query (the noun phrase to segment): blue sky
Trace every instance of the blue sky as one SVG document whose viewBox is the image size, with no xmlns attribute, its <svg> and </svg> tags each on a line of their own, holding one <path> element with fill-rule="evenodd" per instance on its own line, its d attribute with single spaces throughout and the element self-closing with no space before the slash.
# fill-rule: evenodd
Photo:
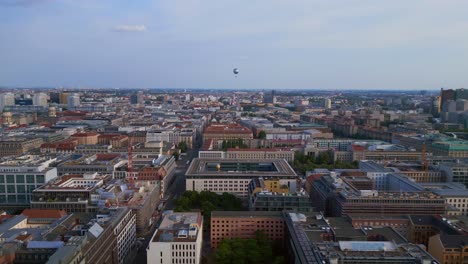
<svg viewBox="0 0 468 264">
<path fill-rule="evenodd" d="M 353 0 L 340 1 L 288 0 L 240 0 L 234 1 L 210 0 L 0 0 L 0 86 L 109 87 L 242 88 L 383 89 L 430 89 L 466 87 L 468 82 L 468 1 L 442 0 L 381 1 Z M 233 77 L 232 70 L 236 66 L 240 71 L 238 78 Z"/>
</svg>

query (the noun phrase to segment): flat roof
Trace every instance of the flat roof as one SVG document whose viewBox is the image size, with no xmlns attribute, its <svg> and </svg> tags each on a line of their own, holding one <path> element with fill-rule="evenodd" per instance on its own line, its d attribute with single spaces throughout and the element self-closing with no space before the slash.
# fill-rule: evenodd
<svg viewBox="0 0 468 264">
<path fill-rule="evenodd" d="M 297 175 L 288 162 L 283 159 L 254 159 L 250 160 L 234 159 L 223 159 L 223 160 L 208 158 L 194 158 L 191 163 L 186 173 L 186 176 L 190 177 L 214 177 L 232 176 L 243 177 L 268 177 L 291 178 L 296 178 Z M 225 165 L 223 170 L 223 164 Z M 229 168 L 225 167 L 229 165 Z"/>
<path fill-rule="evenodd" d="M 278 217 L 283 218 L 283 214 L 282 212 L 262 211 L 212 211 L 211 214 L 212 218 L 215 217 L 231 217 L 242 218 L 261 217 Z"/>
</svg>

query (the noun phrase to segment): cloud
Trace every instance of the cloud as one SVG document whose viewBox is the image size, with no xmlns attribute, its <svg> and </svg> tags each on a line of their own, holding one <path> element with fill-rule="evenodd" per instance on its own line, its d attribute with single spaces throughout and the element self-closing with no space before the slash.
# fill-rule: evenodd
<svg viewBox="0 0 468 264">
<path fill-rule="evenodd" d="M 113 31 L 122 32 L 143 32 L 147 31 L 147 29 L 145 25 L 118 25 L 120 26 L 115 26 L 113 29 Z"/>
<path fill-rule="evenodd" d="M 43 3 L 48 2 L 48 0 L 0 0 L 0 6 L 25 6 L 25 7 Z"/>
</svg>

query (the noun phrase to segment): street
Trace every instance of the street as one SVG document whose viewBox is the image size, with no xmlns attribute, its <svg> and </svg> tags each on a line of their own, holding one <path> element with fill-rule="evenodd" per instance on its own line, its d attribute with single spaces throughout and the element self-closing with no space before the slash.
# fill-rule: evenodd
<svg viewBox="0 0 468 264">
<path fill-rule="evenodd" d="M 174 200 L 182 194 L 185 190 L 185 173 L 188 168 L 190 164 L 186 163 L 193 158 L 198 156 L 198 149 L 193 150 L 188 150 L 186 155 L 184 155 L 182 160 L 176 161 L 176 167 L 174 177 L 174 182 L 171 184 L 166 193 L 163 200 L 166 201 L 161 211 L 161 213 L 166 210 L 173 210 L 175 206 Z M 133 262 L 135 264 L 142 264 L 147 263 L 146 250 L 148 246 L 150 240 L 159 224 L 161 223 L 162 219 L 160 216 L 151 227 L 151 232 L 149 232 L 144 236 L 142 241 L 137 241 L 137 244 L 141 244 L 136 255 L 136 257 Z"/>
</svg>

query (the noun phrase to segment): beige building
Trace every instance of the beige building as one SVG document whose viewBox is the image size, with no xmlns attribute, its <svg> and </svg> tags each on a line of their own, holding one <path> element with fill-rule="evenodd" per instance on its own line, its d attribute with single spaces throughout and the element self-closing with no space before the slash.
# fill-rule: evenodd
<svg viewBox="0 0 468 264">
<path fill-rule="evenodd" d="M 438 234 L 429 238 L 428 252 L 438 260 L 442 264 L 457 264 L 468 263 L 468 236 L 464 235 L 454 235 Z"/>
<path fill-rule="evenodd" d="M 204 143 L 209 140 L 213 140 L 213 146 L 216 150 L 220 146 L 220 142 L 224 140 L 250 139 L 253 139 L 253 132 L 249 128 L 236 124 L 228 124 L 230 125 L 222 124 L 213 124 L 208 126 L 203 133 L 203 141 Z"/>
<path fill-rule="evenodd" d="M 78 145 L 89 145 L 98 144 L 98 138 L 99 134 L 94 132 L 84 132 L 82 133 L 76 133 L 72 135 L 71 136 L 72 139 L 74 139 L 78 140 Z"/>
<path fill-rule="evenodd" d="M 14 156 L 24 154 L 33 149 L 39 148 L 43 142 L 43 138 L 35 138 L 31 139 L 21 138 L 15 139 L 17 138 L 10 138 L 7 140 L 0 141 L 0 157 L 9 156 Z"/>
</svg>

